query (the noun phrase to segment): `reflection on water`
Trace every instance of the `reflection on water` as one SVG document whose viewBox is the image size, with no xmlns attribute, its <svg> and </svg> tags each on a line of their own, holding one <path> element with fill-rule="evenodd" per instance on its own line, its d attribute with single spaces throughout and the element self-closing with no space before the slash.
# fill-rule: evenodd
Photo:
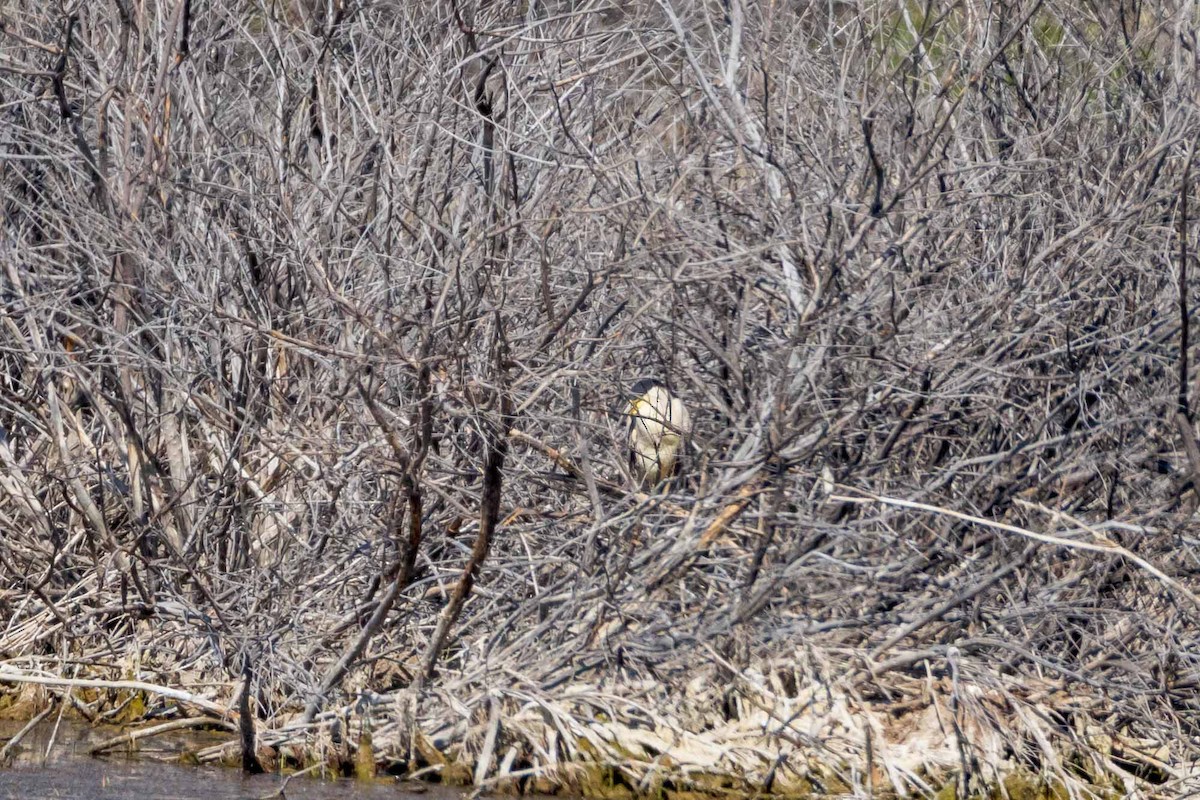
<svg viewBox="0 0 1200 800">
<path fill-rule="evenodd" d="M 19 767 L 0 771 L 0 800 L 211 800 L 251 800 L 277 796 L 284 779 L 275 775 L 243 776 L 238 770 L 216 767 L 189 767 L 166 763 L 150 763 L 146 761 L 83 759 L 56 762 L 45 767 Z M 325 781 L 299 777 L 286 784 L 287 800 L 383 800 L 402 800 L 408 796 L 392 785 L 380 784 L 366 785 L 343 779 Z"/>
<path fill-rule="evenodd" d="M 61 725 L 47 756 L 54 724 L 51 716 L 21 742 L 10 766 L 0 768 L 0 800 L 218 800 L 254 800 L 277 796 L 285 778 L 274 775 L 245 776 L 238 770 L 211 766 L 191 767 L 152 759 L 170 758 L 183 750 L 228 739 L 228 735 L 186 733 L 186 739 L 168 737 L 143 743 L 137 760 L 119 756 L 96 758 L 88 756 L 88 747 L 114 735 L 114 729 L 98 730 L 76 725 Z M 377 784 L 364 784 L 344 779 L 325 780 L 297 777 L 286 784 L 286 800 L 415 800 L 415 796 L 401 791 L 396 785 L 383 781 Z M 0 747 L 19 731 L 22 725 L 0 720 Z M 421 800 L 448 800 L 462 796 L 457 793 L 439 791 L 421 795 Z"/>
</svg>

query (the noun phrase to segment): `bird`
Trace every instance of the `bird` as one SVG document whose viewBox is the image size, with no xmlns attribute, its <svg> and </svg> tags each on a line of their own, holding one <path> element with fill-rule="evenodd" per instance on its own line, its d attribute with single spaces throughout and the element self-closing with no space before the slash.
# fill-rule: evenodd
<svg viewBox="0 0 1200 800">
<path fill-rule="evenodd" d="M 684 444 L 691 434 L 691 421 L 686 406 L 660 380 L 644 377 L 632 386 L 625 410 L 629 451 L 629 466 L 639 487 L 654 487 L 678 473 Z"/>
</svg>

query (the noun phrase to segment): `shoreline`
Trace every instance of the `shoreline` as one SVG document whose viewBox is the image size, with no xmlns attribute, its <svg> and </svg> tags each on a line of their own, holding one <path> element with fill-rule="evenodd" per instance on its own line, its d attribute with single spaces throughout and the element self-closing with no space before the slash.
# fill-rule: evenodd
<svg viewBox="0 0 1200 800">
<path fill-rule="evenodd" d="M 1171 796 L 1175 788 L 1196 784 L 1200 771 L 1183 772 L 1164 763 L 1170 747 L 1102 731 L 1068 690 L 1054 681 L 1035 687 L 1027 681 L 997 682 L 989 688 L 961 679 L 956 689 L 949 677 L 890 679 L 890 702 L 864 700 L 836 684 L 814 684 L 787 694 L 798 686 L 777 665 L 773 671 L 745 671 L 724 694 L 723 711 L 715 714 L 714 692 L 695 681 L 670 706 L 662 705 L 664 687 L 647 685 L 598 686 L 581 683 L 565 687 L 554 696 L 514 686 L 460 701 L 435 685 L 422 700 L 416 730 L 405 729 L 414 697 L 405 690 L 325 713 L 311 726 L 257 727 L 257 754 L 266 771 L 324 770 L 365 779 L 384 775 L 502 794 L 565 794 L 600 800 L 639 800 L 643 798 L 876 796 L 953 798 L 966 754 L 972 797 L 1006 796 L 1018 800 L 1080 796 Z M 236 712 L 220 700 L 232 696 L 233 686 L 207 697 L 147 682 L 54 679 L 17 673 L 1 668 L 0 719 L 26 718 L 64 701 L 47 682 L 57 682 L 77 701 L 67 716 L 87 724 L 80 705 L 101 716 L 115 711 L 120 730 L 103 747 L 130 747 L 200 725 L 228 731 L 228 739 L 182 754 L 183 763 L 241 764 Z M 222 713 L 160 720 L 164 701 Z M 1016 757 L 1023 741 L 1040 749 L 1041 769 Z"/>
</svg>

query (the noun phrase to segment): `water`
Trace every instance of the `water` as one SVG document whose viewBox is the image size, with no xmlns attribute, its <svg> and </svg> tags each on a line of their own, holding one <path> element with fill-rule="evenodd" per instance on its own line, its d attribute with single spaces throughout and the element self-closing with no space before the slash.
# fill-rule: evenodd
<svg viewBox="0 0 1200 800">
<path fill-rule="evenodd" d="M 225 740 L 229 736 L 198 733 L 171 734 L 141 743 L 136 760 L 125 756 L 92 757 L 88 755 L 88 747 L 115 734 L 112 729 L 100 731 L 77 725 L 61 725 L 47 757 L 46 752 L 54 725 L 52 716 L 21 742 L 10 766 L 0 767 L 0 800 L 255 800 L 278 797 L 286 778 L 276 775 L 244 776 L 239 770 L 212 766 L 186 766 L 167 760 L 184 750 Z M 369 784 L 345 779 L 325 780 L 299 775 L 286 783 L 285 800 L 415 800 L 418 792 L 423 800 L 457 800 L 462 794 L 450 790 L 404 791 L 389 779 Z M 20 730 L 21 724 L 0 721 L 0 747 Z"/>
</svg>

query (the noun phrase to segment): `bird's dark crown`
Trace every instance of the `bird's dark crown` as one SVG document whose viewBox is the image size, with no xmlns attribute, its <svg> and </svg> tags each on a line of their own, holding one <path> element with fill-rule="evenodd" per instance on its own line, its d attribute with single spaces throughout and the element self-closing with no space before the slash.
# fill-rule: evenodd
<svg viewBox="0 0 1200 800">
<path fill-rule="evenodd" d="M 635 397 L 644 395 L 652 389 L 656 387 L 667 388 L 662 382 L 655 378 L 643 378 L 632 384 L 631 393 Z"/>
</svg>

